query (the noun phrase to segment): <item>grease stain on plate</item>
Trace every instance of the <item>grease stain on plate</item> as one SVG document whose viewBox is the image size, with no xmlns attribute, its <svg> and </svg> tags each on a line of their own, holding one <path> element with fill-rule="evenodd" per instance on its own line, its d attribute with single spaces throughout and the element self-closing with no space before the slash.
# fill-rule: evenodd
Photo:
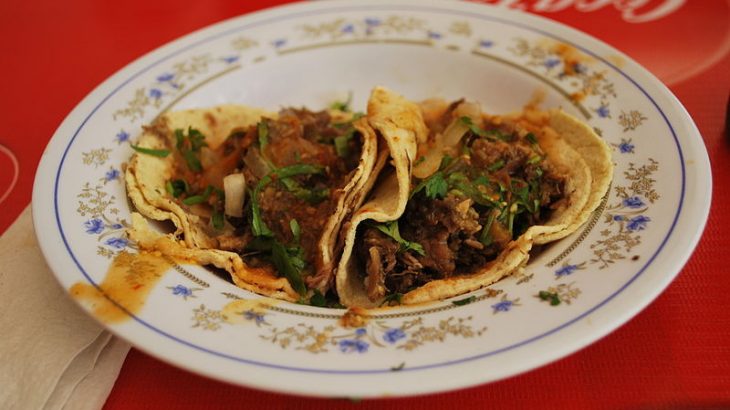
<svg viewBox="0 0 730 410">
<path fill-rule="evenodd" d="M 98 287 L 87 283 L 77 282 L 70 289 L 70 293 L 73 298 L 90 309 L 95 317 L 105 323 L 118 323 L 129 319 L 131 314 L 138 313 L 144 305 L 151 291 L 163 275 L 172 265 L 169 260 L 159 254 L 151 253 L 132 254 L 127 252 L 121 252 L 113 261 L 104 279 Z"/>
</svg>

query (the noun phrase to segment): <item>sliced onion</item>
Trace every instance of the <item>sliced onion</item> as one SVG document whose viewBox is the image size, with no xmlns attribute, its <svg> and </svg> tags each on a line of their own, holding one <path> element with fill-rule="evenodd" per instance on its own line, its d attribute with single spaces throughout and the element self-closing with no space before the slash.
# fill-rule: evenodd
<svg viewBox="0 0 730 410">
<path fill-rule="evenodd" d="M 457 117 L 456 119 L 452 121 L 446 129 L 441 137 L 442 141 L 442 145 L 445 147 L 450 147 L 458 145 L 462 138 L 466 133 L 469 129 L 467 125 L 463 122 L 458 119 L 461 117 Z"/>
<path fill-rule="evenodd" d="M 245 201 L 246 189 L 246 183 L 244 175 L 240 172 L 235 174 L 231 174 L 223 178 L 223 184 L 225 195 L 225 214 L 234 217 L 243 217 L 243 206 Z"/>
<path fill-rule="evenodd" d="M 255 148 L 249 148 L 244 156 L 243 161 L 247 168 L 258 178 L 262 178 L 270 172 L 270 168 L 268 164 L 261 155 L 259 149 Z"/>
<path fill-rule="evenodd" d="M 438 122 L 441 117 L 448 108 L 449 104 L 445 100 L 438 98 L 434 98 L 425 100 L 419 103 L 423 118 L 425 123 L 429 126 Z"/>
<path fill-rule="evenodd" d="M 464 116 L 469 117 L 473 122 L 475 124 L 481 127 L 482 126 L 481 121 L 482 114 L 480 104 L 473 102 L 463 102 L 455 108 L 454 113 L 457 118 Z"/>
<path fill-rule="evenodd" d="M 221 159 L 218 156 L 215 151 L 207 147 L 202 147 L 200 151 L 200 156 L 199 156 L 202 168 L 205 170 L 210 168 Z"/>
<path fill-rule="evenodd" d="M 438 170 L 443 154 L 443 147 L 441 144 L 441 135 L 437 134 L 432 144 L 431 144 L 423 151 L 422 156 L 417 158 L 418 163 L 414 167 L 412 173 L 417 178 L 422 179 L 426 178 L 434 173 Z"/>
<path fill-rule="evenodd" d="M 442 159 L 446 152 L 453 151 L 453 147 L 457 147 L 463 137 L 469 129 L 467 125 L 459 119 L 462 117 L 467 117 L 471 119 L 472 123 L 480 127 L 482 126 L 482 120 L 481 109 L 479 104 L 471 102 L 463 102 L 454 109 L 454 118 L 444 131 L 443 134 L 436 134 L 432 143 L 427 149 L 419 150 L 426 159 L 420 160 L 413 170 L 413 175 L 420 179 L 426 178 L 436 172 L 440 165 Z M 425 112 L 424 106 L 429 107 L 422 102 L 422 109 Z"/>
</svg>

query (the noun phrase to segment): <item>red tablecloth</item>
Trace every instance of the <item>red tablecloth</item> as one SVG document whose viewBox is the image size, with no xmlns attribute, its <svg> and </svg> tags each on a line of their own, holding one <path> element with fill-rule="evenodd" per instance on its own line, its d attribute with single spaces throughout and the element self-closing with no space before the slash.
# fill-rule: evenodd
<svg viewBox="0 0 730 410">
<path fill-rule="evenodd" d="M 655 0 L 632 10 L 629 1 L 501 1 L 490 2 L 522 6 L 589 32 L 626 51 L 664 80 L 691 114 L 700 129 L 712 161 L 714 184 L 712 208 L 707 228 L 696 252 L 673 284 L 642 313 L 606 338 L 556 363 L 504 381 L 452 393 L 406 399 L 367 401 L 355 404 L 344 400 L 306 399 L 268 393 L 226 385 L 172 367 L 133 349 L 107 402 L 107 409 L 180 407 L 343 408 L 441 408 L 446 406 L 540 408 L 730 408 L 730 279 L 725 258 L 730 240 L 730 199 L 725 181 L 730 173 L 730 138 L 724 131 L 730 86 L 730 3 L 723 1 Z M 68 112 L 101 81 L 137 57 L 181 35 L 214 22 L 286 1 L 209 1 L 188 5 L 173 0 L 129 0 L 121 2 L 78 0 L 72 2 L 3 0 L 0 5 L 0 144 L 16 154 L 21 174 L 9 197 L 0 204 L 0 232 L 4 231 L 29 203 L 36 165 L 49 138 Z M 0 201 L 13 180 L 13 161 L 0 150 Z M 589 12 L 587 4 L 606 3 L 601 9 Z"/>
</svg>

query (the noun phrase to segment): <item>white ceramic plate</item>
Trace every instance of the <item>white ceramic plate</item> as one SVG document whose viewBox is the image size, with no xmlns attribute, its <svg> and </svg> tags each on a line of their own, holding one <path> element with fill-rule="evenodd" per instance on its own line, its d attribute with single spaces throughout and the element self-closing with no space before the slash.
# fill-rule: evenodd
<svg viewBox="0 0 730 410">
<path fill-rule="evenodd" d="M 179 39 L 135 61 L 104 82 L 71 112 L 48 144 L 34 186 L 33 215 L 43 253 L 64 289 L 78 282 L 100 284 L 114 255 L 133 246 L 124 236 L 130 213 L 119 171 L 132 152 L 129 144 L 160 111 L 235 102 L 272 109 L 292 105 L 318 109 L 353 92 L 355 109 L 363 109 L 371 87 L 383 84 L 414 100 L 435 97 L 477 99 L 489 113 L 516 111 L 539 89 L 546 91 L 545 107 L 560 106 L 594 126 L 612 147 L 616 168 L 610 195 L 588 225 L 531 260 L 525 273 L 472 293 L 476 301 L 460 307 L 447 300 L 424 307 L 393 309 L 358 329 L 343 328 L 337 320 L 343 312 L 280 302 L 265 311 L 250 310 L 236 300 L 260 299 L 201 268 L 190 265 L 168 271 L 154 288 L 142 310 L 127 321 L 107 327 L 146 352 L 181 367 L 228 382 L 275 391 L 309 395 L 373 397 L 437 392 L 488 382 L 526 371 L 574 352 L 617 328 L 651 302 L 678 273 L 698 241 L 708 214 L 711 192 L 709 161 L 699 133 L 685 110 L 660 82 L 622 53 L 578 31 L 532 15 L 468 3 L 367 1 L 302 3 L 231 19 Z"/>
</svg>

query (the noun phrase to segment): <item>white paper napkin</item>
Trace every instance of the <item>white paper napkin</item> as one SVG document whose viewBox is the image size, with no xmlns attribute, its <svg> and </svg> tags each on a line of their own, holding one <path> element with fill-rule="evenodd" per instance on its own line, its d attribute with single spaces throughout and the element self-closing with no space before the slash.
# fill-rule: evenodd
<svg viewBox="0 0 730 410">
<path fill-rule="evenodd" d="M 127 343 L 113 336 L 84 313 L 66 294 L 52 275 L 39 249 L 33 229 L 30 206 L 0 238 L 0 409 L 98 409 L 102 407 L 111 390 L 130 347 Z"/>
</svg>

